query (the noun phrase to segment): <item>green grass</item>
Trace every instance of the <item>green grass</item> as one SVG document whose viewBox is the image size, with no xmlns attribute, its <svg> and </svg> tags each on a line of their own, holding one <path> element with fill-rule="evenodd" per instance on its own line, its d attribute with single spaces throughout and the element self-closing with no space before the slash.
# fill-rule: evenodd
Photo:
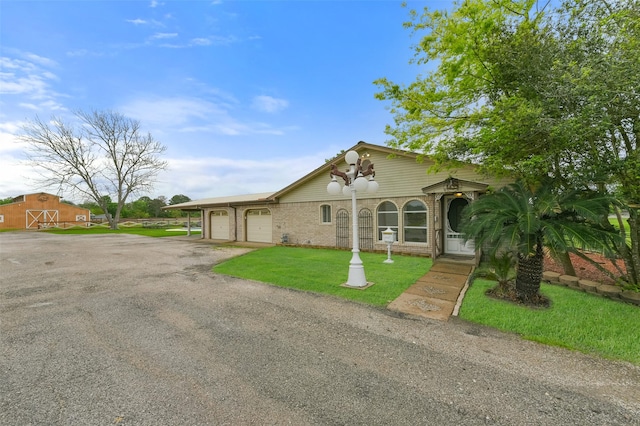
<svg viewBox="0 0 640 426">
<path fill-rule="evenodd" d="M 52 228 L 38 232 L 44 232 L 56 234 L 71 235 L 108 234 L 133 234 L 152 237 L 160 237 L 185 236 L 187 233 L 186 229 L 178 231 L 170 231 L 167 229 L 176 229 L 176 227 L 162 228 L 153 228 L 140 226 L 122 227 L 116 230 L 111 230 L 110 228 L 101 226 L 88 228 L 82 227 L 76 227 L 64 229 L 56 228 Z M 192 235 L 201 231 L 192 231 Z"/>
<path fill-rule="evenodd" d="M 460 312 L 460 317 L 469 321 L 482 324 L 502 330 L 519 334 L 526 339 L 614 359 L 624 360 L 640 365 L 640 342 L 637 326 L 640 322 L 640 311 L 638 307 L 570 289 L 565 287 L 542 284 L 541 292 L 553 302 L 549 309 L 533 309 L 487 297 L 485 292 L 497 284 L 493 281 L 477 279 L 467 291 Z"/>
<path fill-rule="evenodd" d="M 269 283 L 279 286 L 332 295 L 377 306 L 386 306 L 426 273 L 432 264 L 432 259 L 407 256 L 393 256 L 394 264 L 384 264 L 387 255 L 371 253 L 359 253 L 365 268 L 366 280 L 375 284 L 365 290 L 341 287 L 347 280 L 349 263 L 352 255 L 350 251 L 344 251 L 324 249 L 298 248 L 277 246 L 257 250 L 229 260 L 214 267 L 214 272 Z"/>
</svg>

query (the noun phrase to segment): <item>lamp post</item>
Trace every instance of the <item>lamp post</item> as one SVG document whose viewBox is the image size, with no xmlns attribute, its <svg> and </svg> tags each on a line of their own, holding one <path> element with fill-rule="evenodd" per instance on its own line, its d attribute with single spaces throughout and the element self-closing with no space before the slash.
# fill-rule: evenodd
<svg viewBox="0 0 640 426">
<path fill-rule="evenodd" d="M 362 169 L 360 157 L 356 151 L 348 151 L 345 156 L 345 160 L 350 167 L 344 172 L 339 171 L 335 164 L 332 164 L 330 173 L 331 181 L 327 187 L 328 194 L 337 195 L 341 192 L 346 196 L 351 195 L 352 203 L 352 224 L 353 242 L 352 257 L 350 262 L 348 278 L 346 286 L 358 288 L 362 288 L 367 286 L 364 267 L 359 255 L 358 217 L 356 196 L 357 192 L 364 192 L 375 193 L 378 188 L 378 184 L 374 179 L 375 173 L 373 170 L 373 164 L 369 164 L 366 170 Z M 345 181 L 343 189 L 335 176 L 341 177 Z M 365 178 L 369 175 L 369 179 Z"/>
</svg>

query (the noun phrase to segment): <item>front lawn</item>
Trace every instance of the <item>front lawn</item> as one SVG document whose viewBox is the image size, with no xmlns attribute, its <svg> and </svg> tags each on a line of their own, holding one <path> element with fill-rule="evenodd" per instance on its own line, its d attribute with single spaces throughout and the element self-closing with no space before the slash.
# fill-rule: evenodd
<svg viewBox="0 0 640 426">
<path fill-rule="evenodd" d="M 551 307 L 546 309 L 534 309 L 487 297 L 484 293 L 497 284 L 493 281 L 476 279 L 467 291 L 460 312 L 460 317 L 466 320 L 496 328 L 504 331 L 517 333 L 526 339 L 614 359 L 624 360 L 640 365 L 640 340 L 636 324 L 640 324 L 640 307 L 615 301 L 560 286 L 542 284 L 541 292 L 551 300 Z"/>
<path fill-rule="evenodd" d="M 407 256 L 392 256 L 394 264 L 385 264 L 386 255 L 373 253 L 359 253 L 365 268 L 366 279 L 375 284 L 365 290 L 341 287 L 347 280 L 349 263 L 352 253 L 347 251 L 276 246 L 254 251 L 229 260 L 214 267 L 214 272 L 269 283 L 279 286 L 332 295 L 377 306 L 385 306 L 396 298 L 428 271 L 432 264 L 431 259 Z"/>
<path fill-rule="evenodd" d="M 534 309 L 486 297 L 485 292 L 497 283 L 477 278 L 467 292 L 460 311 L 460 317 L 468 321 L 519 334 L 526 339 L 592 354 L 612 359 L 624 360 L 640 365 L 640 341 L 635 324 L 640 324 L 640 308 L 560 286 L 542 285 L 542 293 L 552 301 L 549 309 Z M 382 263 L 386 256 L 381 254 L 361 253 L 368 281 L 376 283 L 372 287 L 362 290 L 340 287 L 347 279 L 350 252 L 324 249 L 297 248 L 277 246 L 254 251 L 229 260 L 214 267 L 215 272 L 302 290 L 332 295 L 377 306 L 386 306 L 428 271 L 432 264 L 431 259 L 398 255 L 393 257 L 395 263 L 389 265 Z"/>
</svg>

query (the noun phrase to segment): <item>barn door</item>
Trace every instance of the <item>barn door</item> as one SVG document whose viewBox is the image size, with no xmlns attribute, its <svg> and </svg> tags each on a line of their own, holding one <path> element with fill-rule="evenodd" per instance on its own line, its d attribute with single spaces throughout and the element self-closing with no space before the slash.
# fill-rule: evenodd
<svg viewBox="0 0 640 426">
<path fill-rule="evenodd" d="M 26 210 L 26 229 L 32 229 L 45 228 L 59 225 L 58 224 L 58 210 Z"/>
</svg>

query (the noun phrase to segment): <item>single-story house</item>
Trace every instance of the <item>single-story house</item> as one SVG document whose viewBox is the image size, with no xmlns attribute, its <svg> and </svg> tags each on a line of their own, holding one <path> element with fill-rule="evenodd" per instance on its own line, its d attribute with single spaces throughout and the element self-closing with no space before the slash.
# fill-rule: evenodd
<svg viewBox="0 0 640 426">
<path fill-rule="evenodd" d="M 0 205 L 0 229 L 37 229 L 55 226 L 60 226 L 63 224 L 69 226 L 75 225 L 84 226 L 88 226 L 90 219 L 90 210 L 71 205 L 60 201 L 60 197 L 52 194 L 41 192 L 39 193 L 26 194 L 13 198 L 12 202 L 8 204 Z"/>
<path fill-rule="evenodd" d="M 430 173 L 426 172 L 433 162 L 414 153 L 362 142 L 346 151 L 354 150 L 358 153 L 364 170 L 372 163 L 379 188 L 376 193 L 357 193 L 357 207 L 360 249 L 364 251 L 386 251 L 382 232 L 388 228 L 396 232 L 396 241 L 393 248 L 394 252 L 422 255 L 435 258 L 444 254 L 474 256 L 476 251 L 472 241 L 466 241 L 460 231 L 460 215 L 463 208 L 489 189 L 507 185 L 509 181 L 484 177 L 477 173 L 472 165 Z M 224 241 L 239 241 L 346 248 L 352 247 L 351 196 L 329 194 L 326 189 L 330 179 L 331 164 L 335 164 L 339 170 L 347 169 L 345 153 L 322 165 L 288 186 L 276 192 L 197 200 L 165 207 L 200 212 L 203 238 Z"/>
</svg>

